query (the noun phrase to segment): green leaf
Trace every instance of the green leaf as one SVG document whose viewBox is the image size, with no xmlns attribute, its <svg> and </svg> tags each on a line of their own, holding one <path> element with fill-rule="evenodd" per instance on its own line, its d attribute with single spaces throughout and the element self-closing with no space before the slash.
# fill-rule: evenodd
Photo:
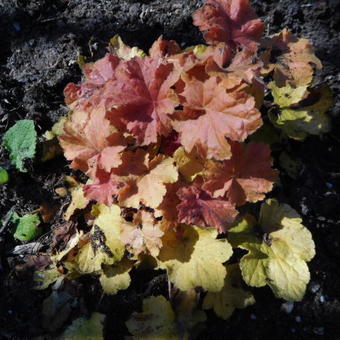
<svg viewBox="0 0 340 340">
<path fill-rule="evenodd" d="M 240 265 L 243 279 L 249 285 L 255 287 L 261 287 L 268 285 L 272 290 L 276 296 L 291 301 L 299 301 L 303 298 L 310 275 L 306 262 L 310 261 L 315 256 L 315 248 L 310 231 L 302 225 L 302 221 L 298 214 L 288 204 L 279 204 L 275 199 L 268 199 L 261 207 L 260 217 L 257 225 L 261 228 L 264 233 L 263 238 L 258 237 L 255 228 L 255 223 L 250 218 L 241 220 L 242 227 L 235 227 L 229 235 L 230 243 L 249 252 L 241 258 Z"/>
<path fill-rule="evenodd" d="M 6 149 L 9 151 L 11 163 L 21 172 L 28 172 L 24 167 L 23 160 L 26 158 L 33 158 L 35 154 L 36 146 L 37 134 L 35 130 L 33 120 L 20 120 L 6 132 L 3 139 L 3 143 Z"/>
<path fill-rule="evenodd" d="M 40 223 L 40 219 L 38 215 L 39 214 L 27 214 L 21 217 L 16 213 L 13 213 L 11 221 L 16 225 L 16 229 L 14 235 L 15 238 L 20 240 L 21 241 L 29 241 L 37 237 L 41 234 L 41 229 L 37 227 Z"/>
<path fill-rule="evenodd" d="M 103 334 L 103 323 L 105 316 L 99 313 L 93 313 L 90 319 L 80 318 L 76 319 L 66 330 L 60 338 L 57 339 L 61 340 L 100 340 L 104 339 Z"/>
<path fill-rule="evenodd" d="M 8 174 L 6 170 L 0 167 L 0 184 L 4 184 L 4 183 L 8 182 L 9 178 Z"/>
</svg>

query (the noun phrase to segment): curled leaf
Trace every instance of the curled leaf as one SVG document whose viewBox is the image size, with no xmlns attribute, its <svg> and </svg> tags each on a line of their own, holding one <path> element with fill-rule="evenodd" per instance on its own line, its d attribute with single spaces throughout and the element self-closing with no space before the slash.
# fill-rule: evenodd
<svg viewBox="0 0 340 340">
<path fill-rule="evenodd" d="M 124 60 L 129 60 L 137 56 L 140 57 L 144 57 L 145 55 L 144 51 L 140 49 L 137 47 L 130 47 L 124 43 L 119 35 L 115 35 L 110 41 L 110 49 L 113 54 Z"/>
</svg>

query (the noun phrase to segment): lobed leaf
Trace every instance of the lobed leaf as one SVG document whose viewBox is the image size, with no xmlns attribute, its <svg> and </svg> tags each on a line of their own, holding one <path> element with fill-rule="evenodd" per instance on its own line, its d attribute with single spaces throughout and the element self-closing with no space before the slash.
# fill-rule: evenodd
<svg viewBox="0 0 340 340">
<path fill-rule="evenodd" d="M 315 247 L 310 232 L 302 224 L 301 218 L 292 208 L 285 204 L 279 204 L 275 199 L 270 199 L 261 205 L 260 217 L 258 222 L 266 236 L 262 239 L 258 238 L 254 230 L 254 225 L 249 224 L 245 226 L 240 230 L 230 230 L 230 238 L 232 244 L 248 251 L 247 255 L 243 256 L 240 262 L 240 266 L 243 278 L 248 285 L 256 287 L 261 287 L 267 285 L 271 288 L 275 295 L 290 301 L 301 301 L 305 292 L 306 286 L 310 279 L 309 271 L 306 262 L 310 261 L 315 255 Z M 248 222 L 252 223 L 248 218 Z"/>
<path fill-rule="evenodd" d="M 31 120 L 20 120 L 14 125 L 6 131 L 3 137 L 3 144 L 10 154 L 10 158 L 11 162 L 19 171 L 23 172 L 27 172 L 24 165 L 24 160 L 27 158 L 34 158 L 36 149 L 37 134 L 34 127 L 34 122 Z"/>
<path fill-rule="evenodd" d="M 133 313 L 130 318 L 126 323 L 127 328 L 132 335 L 134 339 L 150 340 L 155 339 L 174 340 L 178 339 L 175 322 L 175 314 L 171 306 L 170 302 L 166 300 L 163 296 L 152 296 L 143 300 L 143 312 L 139 313 Z"/>
<path fill-rule="evenodd" d="M 272 190 L 275 181 L 277 177 L 277 171 L 272 168 L 272 162 L 270 156 L 271 150 L 267 144 L 251 142 L 245 146 L 238 143 L 231 143 L 232 159 L 221 162 L 208 161 L 204 175 L 207 181 L 203 185 L 203 189 L 210 193 L 215 198 L 226 198 L 231 204 L 241 205 L 247 202 L 256 202 L 263 199 L 266 193 Z"/>
<path fill-rule="evenodd" d="M 281 129 L 291 138 L 298 140 L 304 140 L 309 134 L 316 135 L 328 132 L 330 129 L 330 120 L 326 113 L 332 104 L 332 92 L 328 87 L 324 86 L 308 91 L 307 90 L 307 86 L 302 86 L 295 88 L 288 84 L 285 86 L 280 88 L 273 82 L 268 85 L 271 88 L 274 101 L 280 108 L 280 114 L 276 115 L 270 112 L 269 117 L 275 126 Z"/>
<path fill-rule="evenodd" d="M 195 148 L 202 158 L 221 160 L 230 159 L 232 155 L 230 144 L 227 139 L 234 141 L 244 141 L 249 135 L 257 130 L 262 124 L 260 113 L 255 107 L 255 102 L 253 97 L 248 95 L 244 92 L 235 92 L 227 93 L 226 89 L 217 77 L 211 77 L 203 82 L 197 79 L 193 79 L 186 81 L 184 91 L 181 93 L 183 109 L 180 116 L 180 120 L 176 120 L 172 123 L 174 128 L 179 134 L 181 143 L 189 154 Z"/>
<path fill-rule="evenodd" d="M 242 287 L 242 282 L 241 273 L 238 264 L 235 264 L 226 266 L 227 272 L 225 279 L 224 285 L 221 291 L 214 293 L 209 291 L 203 301 L 203 309 L 213 309 L 216 315 L 226 320 L 230 317 L 236 308 L 241 309 L 254 304 L 255 302 L 254 296 L 248 291 L 245 291 Z"/>
<path fill-rule="evenodd" d="M 216 239 L 217 231 L 210 228 L 202 229 L 194 226 L 184 225 L 183 232 L 178 238 L 173 230 L 167 232 L 163 238 L 163 246 L 158 257 L 159 268 L 167 270 L 170 281 L 178 288 L 183 291 L 198 287 L 201 287 L 207 291 L 216 292 L 220 291 L 223 287 L 226 270 L 223 263 L 229 259 L 232 254 L 232 248 L 226 239 Z"/>
<path fill-rule="evenodd" d="M 198 26 L 200 30 L 205 31 L 204 37 L 208 44 L 216 45 L 220 42 L 225 42 L 229 47 L 234 48 L 237 46 L 245 47 L 252 50 L 256 50 L 259 41 L 263 32 L 264 26 L 260 19 L 257 17 L 248 0 L 207 0 L 205 6 L 195 12 L 193 16 L 194 25 Z"/>
</svg>

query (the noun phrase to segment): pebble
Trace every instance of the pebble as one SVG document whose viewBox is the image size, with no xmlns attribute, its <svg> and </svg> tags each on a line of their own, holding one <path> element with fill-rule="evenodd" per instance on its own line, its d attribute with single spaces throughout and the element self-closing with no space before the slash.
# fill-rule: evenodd
<svg viewBox="0 0 340 340">
<path fill-rule="evenodd" d="M 21 30 L 21 26 L 17 23 L 13 23 L 13 26 L 16 31 L 20 31 Z"/>
<path fill-rule="evenodd" d="M 324 334 L 324 327 L 314 327 L 313 329 L 313 333 L 317 335 L 323 336 Z"/>
<path fill-rule="evenodd" d="M 294 302 L 285 302 L 287 303 L 283 303 L 281 306 L 281 310 L 287 314 L 289 314 L 293 311 L 294 307 Z"/>
<path fill-rule="evenodd" d="M 300 323 L 302 320 L 303 319 L 299 316 L 296 316 L 295 319 L 296 322 Z"/>
<path fill-rule="evenodd" d="M 310 291 L 315 294 L 320 288 L 320 284 L 313 282 L 312 282 L 309 287 Z"/>
<path fill-rule="evenodd" d="M 319 300 L 322 304 L 323 303 L 325 302 L 325 298 L 322 294 L 319 298 Z"/>
<path fill-rule="evenodd" d="M 252 320 L 256 320 L 257 318 L 255 314 L 251 314 L 250 317 Z"/>
</svg>

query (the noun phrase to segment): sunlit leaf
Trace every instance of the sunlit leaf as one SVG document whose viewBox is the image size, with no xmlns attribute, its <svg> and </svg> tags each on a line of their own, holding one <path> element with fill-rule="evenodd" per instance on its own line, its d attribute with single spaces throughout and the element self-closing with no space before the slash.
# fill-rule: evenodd
<svg viewBox="0 0 340 340">
<path fill-rule="evenodd" d="M 289 206 L 285 204 L 279 204 L 275 199 L 271 199 L 262 204 L 258 225 L 260 226 L 265 234 L 263 239 L 259 238 L 254 229 L 254 221 L 250 220 L 242 221 L 243 225 L 243 230 L 230 230 L 230 238 L 232 244 L 248 251 L 248 254 L 242 257 L 240 264 L 243 278 L 248 285 L 256 287 L 261 287 L 267 285 L 271 288 L 275 295 L 290 301 L 301 301 L 305 292 L 306 286 L 310 279 L 309 271 L 306 262 L 310 261 L 315 255 L 315 248 L 310 231 L 302 225 L 302 221 L 298 214 Z M 246 226 L 246 222 L 251 223 Z"/>
<path fill-rule="evenodd" d="M 170 281 L 178 288 L 182 290 L 188 290 L 197 287 L 201 287 L 207 291 L 216 292 L 220 291 L 223 287 L 226 270 L 223 263 L 229 259 L 232 254 L 232 248 L 226 239 L 216 239 L 217 234 L 217 230 L 209 228 L 204 229 L 187 225 L 183 227 L 183 233 L 179 237 L 173 230 L 166 233 L 163 239 L 163 246 L 158 257 L 159 261 L 159 267 L 167 270 Z"/>
</svg>

